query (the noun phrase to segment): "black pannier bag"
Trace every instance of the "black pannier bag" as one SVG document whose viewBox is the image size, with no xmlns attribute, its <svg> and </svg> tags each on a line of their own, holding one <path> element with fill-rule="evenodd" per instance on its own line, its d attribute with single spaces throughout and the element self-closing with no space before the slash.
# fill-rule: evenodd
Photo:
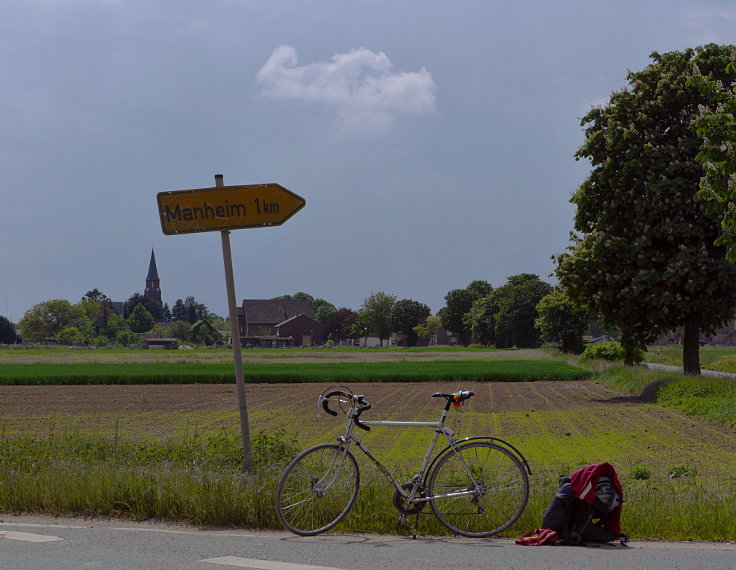
<svg viewBox="0 0 736 570">
<path fill-rule="evenodd" d="M 556 531 L 561 541 L 570 544 L 578 544 L 584 541 L 607 542 L 617 540 L 626 541 L 621 532 L 620 522 L 623 499 L 623 492 L 614 468 L 606 462 L 584 467 L 567 476 L 560 477 L 559 486 L 543 518 L 542 527 Z"/>
</svg>

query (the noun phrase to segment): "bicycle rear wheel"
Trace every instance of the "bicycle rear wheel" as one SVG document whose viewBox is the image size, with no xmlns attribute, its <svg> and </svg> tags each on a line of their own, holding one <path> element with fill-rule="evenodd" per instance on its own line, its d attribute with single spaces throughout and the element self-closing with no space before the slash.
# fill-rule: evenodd
<svg viewBox="0 0 736 570">
<path fill-rule="evenodd" d="M 280 520 L 287 529 L 299 535 L 316 535 L 329 529 L 338 523 L 348 512 L 356 497 L 360 481 L 358 465 L 353 455 L 341 445 L 333 444 L 320 444 L 306 450 L 296 457 L 286 469 L 281 478 L 276 491 L 276 509 Z"/>
<path fill-rule="evenodd" d="M 442 524 L 457 534 L 470 537 L 482 537 L 495 535 L 512 525 L 521 515 L 526 506 L 529 495 L 529 483 L 527 474 L 518 458 L 507 449 L 488 442 L 480 441 L 463 444 L 454 450 L 450 449 L 438 460 L 428 479 L 428 492 L 430 497 L 438 496 L 430 501 L 433 511 Z"/>
</svg>

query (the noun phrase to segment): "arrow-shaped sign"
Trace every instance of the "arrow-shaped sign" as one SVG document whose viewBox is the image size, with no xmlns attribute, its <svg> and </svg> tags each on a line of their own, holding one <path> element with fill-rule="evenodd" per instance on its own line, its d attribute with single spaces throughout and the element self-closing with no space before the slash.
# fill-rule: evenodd
<svg viewBox="0 0 736 570">
<path fill-rule="evenodd" d="M 303 198 L 276 183 L 239 186 L 226 186 L 189 190 L 161 192 L 157 196 L 158 205 L 163 233 L 168 235 L 258 227 L 277 226 L 282 224 L 305 206 L 306 202 Z"/>
</svg>

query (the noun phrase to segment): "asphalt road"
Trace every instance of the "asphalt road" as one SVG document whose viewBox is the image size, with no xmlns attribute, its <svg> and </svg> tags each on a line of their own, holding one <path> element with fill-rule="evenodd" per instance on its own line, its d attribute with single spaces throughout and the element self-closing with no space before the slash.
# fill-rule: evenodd
<svg viewBox="0 0 736 570">
<path fill-rule="evenodd" d="M 4 570 L 79 569 L 185 569 L 213 570 L 232 568 L 255 568 L 268 570 L 365 569 L 448 569 L 460 568 L 521 569 L 705 569 L 736 569 L 736 543 L 663 543 L 631 541 L 627 546 L 609 545 L 594 547 L 522 547 L 507 539 L 470 539 L 420 536 L 415 540 L 405 536 L 331 533 L 311 538 L 298 537 L 284 532 L 256 532 L 240 530 L 207 529 L 151 523 L 138 523 L 92 519 L 59 519 L 40 517 L 16 517 L 0 516 L 0 568 Z"/>
</svg>

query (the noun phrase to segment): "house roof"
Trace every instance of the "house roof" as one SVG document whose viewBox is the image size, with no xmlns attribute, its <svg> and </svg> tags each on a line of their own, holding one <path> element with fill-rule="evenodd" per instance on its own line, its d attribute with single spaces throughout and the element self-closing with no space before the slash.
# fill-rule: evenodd
<svg viewBox="0 0 736 570">
<path fill-rule="evenodd" d="M 308 319 L 308 320 L 313 322 L 319 324 L 316 320 L 303 314 L 299 314 L 289 318 L 275 325 L 277 328 L 290 322 L 294 321 L 298 319 Z"/>
<path fill-rule="evenodd" d="M 282 322 L 300 314 L 305 315 L 310 318 L 314 318 L 314 309 L 312 303 L 307 300 L 246 300 L 243 300 L 243 310 L 245 314 L 246 322 L 253 323 L 274 325 Z"/>
</svg>

